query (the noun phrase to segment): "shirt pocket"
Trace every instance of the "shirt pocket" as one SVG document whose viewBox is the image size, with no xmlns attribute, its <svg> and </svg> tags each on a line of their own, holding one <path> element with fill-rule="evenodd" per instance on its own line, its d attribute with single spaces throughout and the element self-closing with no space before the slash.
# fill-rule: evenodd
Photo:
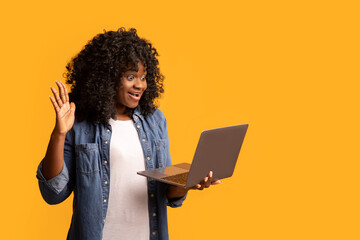
<svg viewBox="0 0 360 240">
<path fill-rule="evenodd" d="M 156 158 L 157 160 L 155 164 L 156 164 L 156 167 L 161 168 L 159 167 L 164 167 L 166 166 L 167 150 L 167 140 L 165 139 L 157 139 L 153 141 L 155 142 L 154 143 L 156 148 Z"/>
<path fill-rule="evenodd" d="M 89 175 L 92 174 L 99 172 L 99 166 L 100 156 L 99 152 L 98 145 L 97 143 L 87 143 L 83 144 L 79 144 L 75 146 L 76 158 L 76 165 L 77 171 L 81 172 L 80 173 Z"/>
</svg>

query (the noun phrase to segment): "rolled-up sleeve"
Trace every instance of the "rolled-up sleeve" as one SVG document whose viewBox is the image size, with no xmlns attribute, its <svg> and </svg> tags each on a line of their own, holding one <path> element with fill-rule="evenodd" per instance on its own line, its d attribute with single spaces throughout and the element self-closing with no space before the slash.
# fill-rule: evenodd
<svg viewBox="0 0 360 240">
<path fill-rule="evenodd" d="M 48 189 L 56 194 L 58 194 L 64 189 L 67 184 L 69 180 L 69 173 L 65 163 L 63 166 L 63 168 L 61 172 L 56 176 L 48 180 L 44 177 L 42 173 L 43 162 L 42 160 L 38 167 L 37 172 L 37 178 L 40 184 L 44 186 L 39 186 L 45 189 Z"/>
<path fill-rule="evenodd" d="M 72 141 L 73 143 L 73 135 L 71 131 L 69 131 L 66 136 L 64 148 L 64 163 L 63 168 L 60 173 L 56 176 L 50 179 L 46 179 L 43 174 L 43 159 L 40 163 L 37 169 L 36 178 L 37 176 L 40 191 L 44 200 L 49 204 L 57 204 L 65 200 L 71 193 L 73 189 L 74 182 L 72 174 L 73 168 L 74 163 L 73 162 L 74 153 L 73 146 Z"/>
<path fill-rule="evenodd" d="M 184 196 L 179 198 L 169 199 L 168 198 L 168 203 L 167 205 L 173 208 L 176 208 L 182 206 L 183 201 L 186 199 L 187 195 L 187 194 Z"/>
</svg>

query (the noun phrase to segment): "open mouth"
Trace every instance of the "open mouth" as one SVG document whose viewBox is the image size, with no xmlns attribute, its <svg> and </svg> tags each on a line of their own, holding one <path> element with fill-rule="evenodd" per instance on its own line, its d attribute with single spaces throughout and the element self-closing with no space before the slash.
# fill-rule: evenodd
<svg viewBox="0 0 360 240">
<path fill-rule="evenodd" d="M 135 93 L 129 92 L 130 95 L 137 97 L 141 96 L 140 95 L 139 93 Z"/>
<path fill-rule="evenodd" d="M 141 94 L 140 93 L 128 92 L 131 97 L 138 101 L 139 99 L 140 101 Z"/>
</svg>

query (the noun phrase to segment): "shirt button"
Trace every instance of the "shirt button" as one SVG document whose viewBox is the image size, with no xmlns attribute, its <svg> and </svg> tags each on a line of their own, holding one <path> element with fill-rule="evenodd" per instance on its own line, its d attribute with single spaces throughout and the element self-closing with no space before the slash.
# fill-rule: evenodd
<svg viewBox="0 0 360 240">
<path fill-rule="evenodd" d="M 150 198 L 154 198 L 154 194 L 149 195 L 152 197 Z"/>
<path fill-rule="evenodd" d="M 145 142 L 146 140 L 147 139 L 142 139 L 142 142 Z"/>
<path fill-rule="evenodd" d="M 107 164 L 109 162 L 105 161 L 104 160 L 104 164 Z"/>
<path fill-rule="evenodd" d="M 150 160 L 150 157 L 147 157 L 147 160 Z"/>
<path fill-rule="evenodd" d="M 105 141 L 105 144 L 108 144 L 108 141 Z"/>
<path fill-rule="evenodd" d="M 152 232 L 153 235 L 157 235 L 156 234 L 155 230 L 154 232 Z"/>
<path fill-rule="evenodd" d="M 108 202 L 106 201 L 108 200 L 104 199 L 104 203 Z"/>
<path fill-rule="evenodd" d="M 108 182 L 107 181 L 104 182 L 107 186 Z"/>
<path fill-rule="evenodd" d="M 137 128 L 140 128 L 140 125 L 137 125 Z"/>
<path fill-rule="evenodd" d="M 104 224 L 105 223 L 105 219 L 103 219 Z"/>
<path fill-rule="evenodd" d="M 156 215 L 156 213 L 153 213 L 154 218 Z"/>
<path fill-rule="evenodd" d="M 108 129 L 105 131 L 110 132 L 110 130 Z"/>
</svg>

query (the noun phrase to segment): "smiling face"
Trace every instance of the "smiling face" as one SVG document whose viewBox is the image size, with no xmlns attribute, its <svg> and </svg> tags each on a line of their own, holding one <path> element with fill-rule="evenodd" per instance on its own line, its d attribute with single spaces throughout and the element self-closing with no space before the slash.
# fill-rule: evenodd
<svg viewBox="0 0 360 240">
<path fill-rule="evenodd" d="M 138 65 L 138 71 L 130 69 L 124 73 L 121 79 L 121 86 L 118 90 L 116 104 L 117 114 L 118 112 L 117 119 L 120 120 L 125 120 L 130 118 L 127 114 L 126 108 L 136 108 L 138 105 L 140 100 L 143 93 L 147 89 L 146 74 L 146 70 L 142 63 L 139 60 Z"/>
</svg>

